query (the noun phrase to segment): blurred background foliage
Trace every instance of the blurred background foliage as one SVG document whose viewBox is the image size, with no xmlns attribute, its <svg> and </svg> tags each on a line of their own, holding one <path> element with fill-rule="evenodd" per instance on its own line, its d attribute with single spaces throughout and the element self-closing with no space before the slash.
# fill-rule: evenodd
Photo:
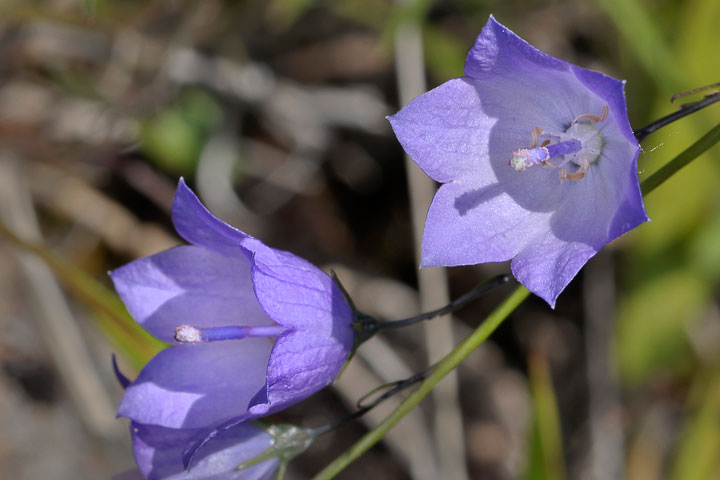
<svg viewBox="0 0 720 480">
<path fill-rule="evenodd" d="M 678 108 L 668 100 L 675 93 L 720 81 L 720 3 L 716 0 L 456 0 L 401 2 L 385 0 L 152 0 L 5 0 L 0 3 L 0 167 L 4 242 L 0 243 L 0 457 L 1 478 L 101 478 L 131 465 L 125 432 L 88 419 L 82 402 L 108 402 L 102 398 L 72 394 L 72 359 L 46 345 L 59 341 L 45 334 L 55 320 L 33 310 L 32 293 L 54 279 L 33 280 L 19 251 L 42 257 L 68 293 L 74 324 L 85 344 L 99 382 L 116 402 L 120 393 L 113 382 L 108 353 L 118 351 L 127 371 L 136 370 L 162 346 L 141 332 L 111 290 L 105 271 L 177 243 L 168 218 L 176 178 L 185 176 L 215 214 L 246 231 L 322 265 L 332 262 L 363 308 L 380 315 L 401 317 L 412 311 L 415 268 L 401 151 L 383 117 L 398 109 L 393 62 L 395 30 L 406 21 L 421 24 L 429 86 L 461 75 L 466 53 L 490 13 L 529 42 L 554 56 L 625 79 L 630 121 L 636 129 Z M 555 312 L 537 300 L 528 301 L 460 373 L 469 478 L 547 478 L 720 479 L 720 153 L 716 146 L 646 198 L 646 208 L 652 220 L 608 247 L 560 298 Z M 720 107 L 714 106 L 652 134 L 644 143 L 638 166 L 642 180 L 719 122 Z M 423 453 L 391 438 L 347 471 L 347 478 L 422 478 L 410 464 Z M 410 331 L 387 336 L 389 363 L 361 372 L 353 380 L 383 383 L 382 369 L 398 373 L 423 369 L 423 360 L 413 355 L 422 339 Z M 372 422 L 342 431 L 298 460 L 291 471 L 292 478 L 307 478 L 371 426 Z M 311 425 L 342 415 L 354 400 L 342 381 L 335 391 L 321 394 L 303 410 L 283 419 Z M 456 295 L 506 265 L 452 268 L 451 289 Z M 458 336 L 478 322 L 505 293 L 499 291 L 458 314 Z M 89 447 L 85 456 L 63 450 L 60 437 Z M 599 381 L 590 372 L 594 361 L 608 368 Z M 607 286 L 611 302 L 592 301 Z M 617 429 L 597 430 L 598 420 Z"/>
</svg>

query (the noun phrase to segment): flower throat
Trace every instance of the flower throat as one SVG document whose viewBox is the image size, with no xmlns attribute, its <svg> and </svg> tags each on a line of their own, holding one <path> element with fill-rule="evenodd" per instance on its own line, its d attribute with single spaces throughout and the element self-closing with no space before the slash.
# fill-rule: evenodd
<svg viewBox="0 0 720 480">
<path fill-rule="evenodd" d="M 543 130 L 536 126 L 532 131 L 532 144 L 530 148 L 522 148 L 513 152 L 509 165 L 517 171 L 521 172 L 535 165 L 539 165 L 554 168 L 560 168 L 560 181 L 584 179 L 590 165 L 596 162 L 600 156 L 604 143 L 601 133 L 596 124 L 603 122 L 607 119 L 609 109 L 607 105 L 602 108 L 601 115 L 585 114 L 575 117 L 565 132 L 557 133 Z M 577 168 L 573 171 L 566 167 L 573 163 Z M 538 146 L 541 137 L 545 137 L 540 145 Z"/>
</svg>

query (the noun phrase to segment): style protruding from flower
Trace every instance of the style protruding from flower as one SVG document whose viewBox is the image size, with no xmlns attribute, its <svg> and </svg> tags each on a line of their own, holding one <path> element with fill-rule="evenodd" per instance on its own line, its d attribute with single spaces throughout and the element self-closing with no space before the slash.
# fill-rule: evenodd
<svg viewBox="0 0 720 480">
<path fill-rule="evenodd" d="M 333 381 L 343 366 L 353 345 L 352 312 L 340 289 L 328 275 L 308 262 L 290 253 L 274 249 L 217 219 L 200 202 L 181 179 L 173 203 L 172 218 L 177 232 L 189 243 L 133 262 L 110 273 L 117 291 L 135 320 L 155 337 L 172 345 L 155 356 L 127 387 L 117 414 L 129 418 L 137 425 L 196 432 L 184 457 L 185 466 L 189 465 L 198 448 L 231 426 L 287 408 L 323 388 Z"/>
<path fill-rule="evenodd" d="M 442 184 L 429 208 L 423 238 L 422 266 L 453 266 L 512 260 L 511 269 L 517 280 L 554 307 L 558 296 L 588 260 L 607 243 L 648 220 L 637 179 L 637 157 L 640 149 L 629 124 L 622 82 L 598 72 L 587 70 L 547 55 L 525 42 L 491 16 L 466 58 L 464 77 L 453 79 L 416 98 L 388 120 L 406 152 L 428 176 Z"/>
</svg>

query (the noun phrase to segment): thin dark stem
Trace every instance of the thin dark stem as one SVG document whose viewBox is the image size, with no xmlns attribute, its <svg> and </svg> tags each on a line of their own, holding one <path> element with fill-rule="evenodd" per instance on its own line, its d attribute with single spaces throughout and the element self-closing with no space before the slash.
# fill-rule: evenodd
<svg viewBox="0 0 720 480">
<path fill-rule="evenodd" d="M 635 131 L 634 134 L 638 142 L 642 142 L 647 136 L 659 129 L 673 122 L 702 109 L 716 102 L 720 101 L 720 92 L 718 92 L 706 96 L 706 97 L 698 101 L 682 105 L 679 110 L 659 119 L 644 127 Z M 694 91 L 701 90 L 699 89 L 695 89 Z"/>
<path fill-rule="evenodd" d="M 531 293 L 523 286 L 518 286 L 509 297 L 504 300 L 486 319 L 477 329 L 439 362 L 432 370 L 428 376 L 398 407 L 375 428 L 369 432 L 349 449 L 338 457 L 315 476 L 312 480 L 329 480 L 333 478 L 353 461 L 378 442 L 392 428 L 426 397 L 438 383 L 464 359 L 489 337 Z"/>
<path fill-rule="evenodd" d="M 337 429 L 351 421 L 361 417 L 378 405 L 403 390 L 426 379 L 435 367 L 434 365 L 429 368 L 409 378 L 388 384 L 383 385 L 372 391 L 359 400 L 357 405 L 358 409 L 349 415 L 329 424 L 313 429 L 313 435 L 318 436 Z M 372 395 L 380 390 L 388 387 L 392 387 L 383 394 L 369 403 L 363 405 L 363 400 Z"/>
<path fill-rule="evenodd" d="M 510 279 L 509 275 L 500 275 L 476 287 L 470 291 L 454 300 L 447 305 L 438 309 L 412 317 L 400 320 L 377 323 L 374 328 L 378 330 L 389 328 L 396 328 L 403 327 L 427 320 L 450 313 L 462 307 L 480 295 L 492 289 L 505 283 Z"/>
</svg>

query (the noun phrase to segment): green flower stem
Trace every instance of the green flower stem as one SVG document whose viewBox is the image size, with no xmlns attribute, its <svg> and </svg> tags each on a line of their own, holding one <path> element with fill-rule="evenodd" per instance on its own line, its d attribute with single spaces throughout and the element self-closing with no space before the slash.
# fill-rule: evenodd
<svg viewBox="0 0 720 480">
<path fill-rule="evenodd" d="M 475 349 L 484 342 L 530 293 L 525 287 L 519 286 L 508 298 L 499 305 L 475 331 L 446 356 L 436 367 L 423 383 L 388 416 L 377 426 L 315 476 L 312 480 L 327 480 L 331 479 L 376 443 L 426 396 L 431 392 L 435 385 L 451 371 Z M 644 195 L 652 191 L 678 171 L 720 141 L 720 125 L 718 125 L 655 173 L 641 183 L 641 190 Z"/>
<path fill-rule="evenodd" d="M 720 140 L 720 124 L 712 129 L 697 141 L 646 179 L 641 182 L 641 190 L 644 196 L 657 187 L 686 165 L 710 148 Z"/>
<path fill-rule="evenodd" d="M 504 300 L 487 318 L 477 329 L 439 362 L 427 379 L 412 393 L 380 424 L 316 475 L 312 480 L 326 480 L 331 479 L 366 451 L 383 438 L 385 434 L 418 404 L 423 398 L 429 394 L 437 383 L 456 367 L 494 332 L 501 324 L 528 296 L 530 292 L 524 286 L 518 286 L 509 297 Z"/>
</svg>

